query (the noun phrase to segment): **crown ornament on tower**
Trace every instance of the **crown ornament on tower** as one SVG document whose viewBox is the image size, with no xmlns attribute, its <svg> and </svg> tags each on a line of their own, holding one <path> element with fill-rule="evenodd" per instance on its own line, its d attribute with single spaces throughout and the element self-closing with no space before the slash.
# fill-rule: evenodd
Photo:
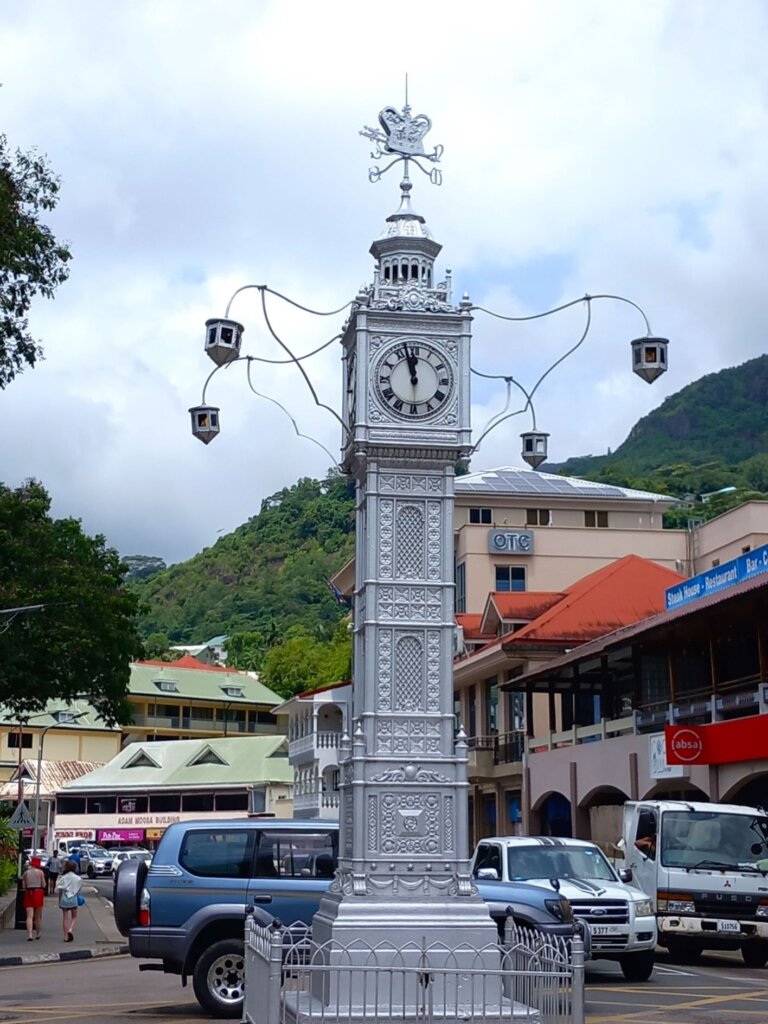
<svg viewBox="0 0 768 1024">
<path fill-rule="evenodd" d="M 401 112 L 391 106 L 384 107 L 377 116 L 381 129 L 365 126 L 359 134 L 375 143 L 375 148 L 371 153 L 372 160 L 380 160 L 394 154 L 394 159 L 383 168 L 376 166 L 369 169 L 369 180 L 376 183 L 392 166 L 401 161 L 405 162 L 407 175 L 408 162 L 412 161 L 436 185 L 442 184 L 442 173 L 437 167 L 427 168 L 419 162 L 424 159 L 436 165 L 441 159 L 444 147 L 438 144 L 430 154 L 424 151 L 423 139 L 432 127 L 432 120 L 425 114 L 411 115 L 411 106 L 406 102 Z"/>
</svg>

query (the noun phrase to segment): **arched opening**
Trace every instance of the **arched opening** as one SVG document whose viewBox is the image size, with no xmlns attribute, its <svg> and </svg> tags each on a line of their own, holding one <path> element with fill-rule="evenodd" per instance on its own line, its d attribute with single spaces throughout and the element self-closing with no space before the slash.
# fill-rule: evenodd
<svg viewBox="0 0 768 1024">
<path fill-rule="evenodd" d="M 630 796 L 615 786 L 598 786 L 588 793 L 580 804 L 580 809 L 588 820 L 588 837 L 598 844 L 611 857 L 615 856 L 616 845 L 622 834 L 623 806 Z"/>
<path fill-rule="evenodd" d="M 643 794 L 642 799 L 667 800 L 685 800 L 697 802 L 709 802 L 710 798 L 706 793 L 696 786 L 684 780 L 678 779 L 674 780 L 659 780 Z"/>
<path fill-rule="evenodd" d="M 768 773 L 752 775 L 735 783 L 729 790 L 722 794 L 722 803 L 733 803 L 753 807 L 768 807 Z"/>
<path fill-rule="evenodd" d="M 343 727 L 343 714 L 339 706 L 332 703 L 320 705 L 317 712 L 317 731 L 318 735 L 322 733 L 340 735 Z"/>
<path fill-rule="evenodd" d="M 557 792 L 551 792 L 538 801 L 531 814 L 531 833 L 551 836 L 572 837 L 572 821 L 570 801 L 563 795 Z"/>
</svg>

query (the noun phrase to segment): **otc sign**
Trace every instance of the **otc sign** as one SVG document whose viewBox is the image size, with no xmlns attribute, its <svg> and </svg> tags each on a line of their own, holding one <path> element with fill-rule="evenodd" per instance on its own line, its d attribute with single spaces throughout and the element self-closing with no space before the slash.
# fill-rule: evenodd
<svg viewBox="0 0 768 1024">
<path fill-rule="evenodd" d="M 733 560 L 689 579 L 666 590 L 666 609 L 671 610 L 695 600 L 705 597 L 731 587 L 754 576 L 768 572 L 768 545 L 764 545 Z"/>
<path fill-rule="evenodd" d="M 768 754 L 768 715 L 762 714 L 730 721 L 698 726 L 665 726 L 666 759 L 668 765 L 710 765 L 734 763 L 752 760 L 764 760 Z"/>
<path fill-rule="evenodd" d="M 534 548 L 534 536 L 532 531 L 518 530 L 501 530 L 495 529 L 488 532 L 488 549 L 490 553 L 504 554 L 527 555 L 533 554 Z"/>
</svg>

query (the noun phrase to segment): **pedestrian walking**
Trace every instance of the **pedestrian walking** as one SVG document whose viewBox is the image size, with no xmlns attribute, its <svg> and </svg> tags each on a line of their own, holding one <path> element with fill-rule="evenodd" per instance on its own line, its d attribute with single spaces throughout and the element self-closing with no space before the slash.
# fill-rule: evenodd
<svg viewBox="0 0 768 1024">
<path fill-rule="evenodd" d="M 54 854 L 49 858 L 47 866 L 48 886 L 48 894 L 54 894 L 56 885 L 62 865 L 61 859 L 59 857 L 58 853 L 54 852 Z"/>
<path fill-rule="evenodd" d="M 42 911 L 46 888 L 46 878 L 41 866 L 41 861 L 39 857 L 33 856 L 30 861 L 30 865 L 22 875 L 23 905 L 26 912 L 26 925 L 28 936 L 28 941 L 41 938 Z"/>
<path fill-rule="evenodd" d="M 71 943 L 74 939 L 74 927 L 76 922 L 81 896 L 82 881 L 77 864 L 69 858 L 64 864 L 56 885 L 59 906 L 62 911 L 62 919 L 64 935 L 64 941 Z"/>
</svg>

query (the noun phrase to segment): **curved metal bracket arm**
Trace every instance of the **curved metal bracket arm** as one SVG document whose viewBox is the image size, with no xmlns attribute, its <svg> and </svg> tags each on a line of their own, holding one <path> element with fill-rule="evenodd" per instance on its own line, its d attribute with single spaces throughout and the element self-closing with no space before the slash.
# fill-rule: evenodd
<svg viewBox="0 0 768 1024">
<path fill-rule="evenodd" d="M 586 294 L 582 297 L 568 302 L 541 313 L 524 316 L 509 316 L 500 314 L 481 306 L 472 305 L 469 310 L 483 312 L 496 318 L 512 322 L 525 322 L 545 317 L 583 302 L 589 303 L 594 300 L 607 299 L 626 303 L 638 311 L 642 317 L 646 328 L 646 336 L 651 338 L 652 334 L 650 323 L 644 311 L 637 303 L 623 296 L 607 293 L 602 293 L 594 295 Z"/>
<path fill-rule="evenodd" d="M 251 367 L 252 357 L 247 357 L 248 361 L 247 370 L 247 381 L 250 389 L 256 396 L 272 403 L 282 410 L 291 422 L 297 436 L 301 438 L 309 440 L 320 448 L 327 454 L 335 468 L 341 472 L 341 468 L 338 462 L 331 452 L 319 441 L 315 438 L 300 431 L 295 419 L 289 411 L 278 401 L 272 397 L 258 391 L 253 385 L 251 378 Z"/>
</svg>

